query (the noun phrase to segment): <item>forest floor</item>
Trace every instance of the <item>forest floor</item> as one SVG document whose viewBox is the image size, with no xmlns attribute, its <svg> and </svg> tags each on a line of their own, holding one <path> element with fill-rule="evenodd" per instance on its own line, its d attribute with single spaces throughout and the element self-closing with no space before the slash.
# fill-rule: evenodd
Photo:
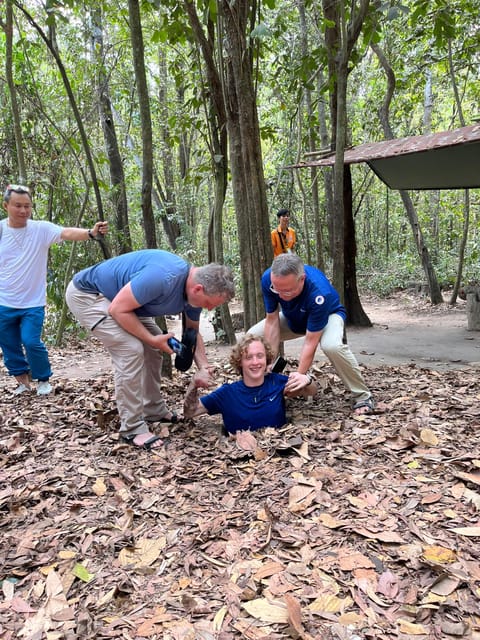
<svg viewBox="0 0 480 640">
<path fill-rule="evenodd" d="M 309 640 L 480 639 L 480 383 L 480 332 L 468 332 L 465 305 L 432 307 L 426 299 L 400 293 L 387 300 L 367 299 L 363 305 L 374 327 L 348 330 L 348 339 L 379 405 L 374 416 L 352 416 L 346 391 L 320 353 L 314 367 L 320 388 L 315 401 L 289 400 L 289 422 L 283 429 L 224 436 L 219 418 L 204 416 L 192 422 L 161 426 L 166 445 L 155 452 L 140 451 L 119 442 L 110 362 L 94 339 L 51 350 L 54 393 L 46 397 L 11 395 L 15 383 L 2 372 L 0 379 L 0 637 L 5 640 L 103 639 L 108 638 L 167 640 L 271 640 L 291 638 Z M 216 345 L 205 317 L 202 330 L 219 382 L 233 378 L 227 363 L 230 347 Z M 172 408 L 181 409 L 184 390 L 191 374 L 176 373 L 164 383 Z M 302 340 L 286 343 L 286 356 L 294 366 Z M 179 335 L 178 322 L 171 327 Z"/>
</svg>

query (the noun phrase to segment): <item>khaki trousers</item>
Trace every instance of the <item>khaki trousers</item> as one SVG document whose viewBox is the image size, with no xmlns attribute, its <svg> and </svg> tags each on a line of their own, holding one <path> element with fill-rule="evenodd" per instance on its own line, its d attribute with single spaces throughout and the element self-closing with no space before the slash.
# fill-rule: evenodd
<svg viewBox="0 0 480 640">
<path fill-rule="evenodd" d="M 120 433 L 124 435 L 142 434 L 149 430 L 147 422 L 157 420 L 168 415 L 169 411 L 161 397 L 161 372 L 163 355 L 161 351 L 152 348 L 121 328 L 108 313 L 110 301 L 102 295 L 88 293 L 78 290 L 71 281 L 66 290 L 66 300 L 70 310 L 81 325 L 91 331 L 92 335 L 99 339 L 109 353 L 113 364 L 116 402 L 121 422 Z M 152 318 L 139 318 L 143 325 L 154 335 L 160 334 L 161 330 Z"/>
<path fill-rule="evenodd" d="M 344 324 L 343 318 L 337 314 L 331 314 L 327 324 L 322 333 L 320 341 L 320 347 L 333 366 L 336 372 L 352 396 L 354 402 L 366 400 L 372 395 L 365 383 L 358 363 L 348 344 L 343 344 Z M 302 337 L 303 334 L 295 334 L 289 327 L 285 317 L 281 311 L 279 315 L 280 325 L 280 340 L 285 341 Z M 249 333 L 255 335 L 264 335 L 265 319 L 250 328 Z"/>
</svg>

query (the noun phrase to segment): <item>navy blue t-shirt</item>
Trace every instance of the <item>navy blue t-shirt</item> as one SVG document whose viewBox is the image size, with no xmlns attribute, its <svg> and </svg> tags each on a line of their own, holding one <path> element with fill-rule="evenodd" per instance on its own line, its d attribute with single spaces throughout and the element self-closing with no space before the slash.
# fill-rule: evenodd
<svg viewBox="0 0 480 640">
<path fill-rule="evenodd" d="M 306 276 L 302 292 L 290 300 L 282 300 L 279 295 L 271 291 L 271 268 L 267 269 L 263 274 L 261 282 L 265 308 L 267 313 L 273 313 L 280 306 L 284 316 L 287 320 L 289 328 L 296 334 L 305 334 L 307 330 L 311 332 L 322 331 L 327 324 L 330 315 L 336 313 L 346 320 L 346 310 L 340 302 L 338 293 L 325 275 L 317 268 L 305 265 L 305 272 Z"/>
<path fill-rule="evenodd" d="M 282 427 L 286 422 L 285 401 L 283 391 L 289 376 L 276 373 L 270 373 L 265 376 L 264 384 L 256 387 L 248 387 L 242 380 L 232 383 L 226 383 L 211 393 L 200 398 L 209 415 L 222 414 L 224 424 L 227 431 L 232 434 L 239 430 L 255 430 L 265 427 Z"/>
</svg>

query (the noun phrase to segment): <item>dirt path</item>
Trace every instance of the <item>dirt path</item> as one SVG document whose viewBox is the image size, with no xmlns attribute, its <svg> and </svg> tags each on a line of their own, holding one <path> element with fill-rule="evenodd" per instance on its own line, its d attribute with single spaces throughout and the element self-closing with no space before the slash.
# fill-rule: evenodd
<svg viewBox="0 0 480 640">
<path fill-rule="evenodd" d="M 432 307 L 426 299 L 402 293 L 387 299 L 364 299 L 362 303 L 366 312 L 373 324 L 371 328 L 348 328 L 349 343 L 359 362 L 369 366 L 415 364 L 420 367 L 442 370 L 480 367 L 480 332 L 467 331 L 465 302 L 461 301 L 453 309 L 446 303 Z M 110 360 L 104 350 L 93 341 L 89 341 L 79 350 L 55 350 L 55 377 L 64 377 L 72 379 L 87 379 L 111 371 Z M 201 322 L 202 333 L 206 342 L 208 352 L 214 357 L 227 359 L 230 352 L 230 347 L 216 344 L 213 329 L 207 315 L 203 315 Z M 299 339 L 285 343 L 286 356 L 297 359 L 303 340 Z M 171 320 L 168 326 L 177 336 L 181 335 L 180 321 Z M 316 363 L 326 361 L 319 349 L 316 356 Z"/>
<path fill-rule="evenodd" d="M 452 309 L 447 303 L 433 307 L 424 299 L 403 295 L 391 299 L 370 301 L 363 305 L 374 327 L 368 329 L 352 328 L 348 329 L 348 338 L 353 350 L 360 362 L 373 365 L 384 364 L 398 365 L 411 363 L 429 368 L 444 369 L 457 369 L 469 366 L 480 366 L 480 332 L 467 330 L 466 303 L 462 301 Z"/>
</svg>

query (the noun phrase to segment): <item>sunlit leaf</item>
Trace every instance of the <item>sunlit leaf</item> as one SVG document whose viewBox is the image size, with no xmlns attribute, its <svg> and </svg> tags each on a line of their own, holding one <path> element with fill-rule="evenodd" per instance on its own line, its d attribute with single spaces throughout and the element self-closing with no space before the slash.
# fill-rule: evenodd
<svg viewBox="0 0 480 640">
<path fill-rule="evenodd" d="M 275 623 L 288 623 L 288 611 L 284 603 L 278 602 L 271 602 L 264 598 L 259 598 L 242 604 L 242 608 L 253 617 L 262 621 L 262 622 Z"/>
</svg>

